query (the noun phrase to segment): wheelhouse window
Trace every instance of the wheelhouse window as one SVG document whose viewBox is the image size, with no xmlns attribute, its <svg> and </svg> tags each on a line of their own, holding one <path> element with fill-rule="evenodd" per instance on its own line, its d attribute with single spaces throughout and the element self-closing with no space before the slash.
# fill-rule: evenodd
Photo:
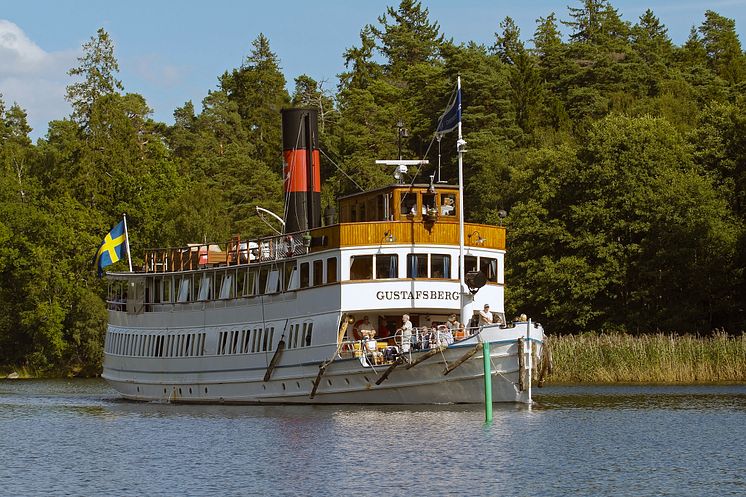
<svg viewBox="0 0 746 497">
<path fill-rule="evenodd" d="M 352 256 L 350 266 L 350 280 L 369 280 L 373 278 L 373 255 L 364 255 L 362 256 Z"/>
<path fill-rule="evenodd" d="M 337 257 L 331 257 L 327 259 L 326 263 L 327 265 L 327 283 L 337 283 Z"/>
<path fill-rule="evenodd" d="M 453 194 L 442 194 L 441 197 L 440 216 L 456 216 L 456 205 L 455 200 L 456 196 Z"/>
<path fill-rule="evenodd" d="M 407 254 L 407 278 L 428 278 L 428 258 L 427 254 Z"/>
<path fill-rule="evenodd" d="M 417 214 L 417 195 L 413 193 L 403 193 L 400 198 L 400 210 L 402 219 L 408 216 L 413 216 Z"/>
<path fill-rule="evenodd" d="M 431 215 L 437 213 L 436 204 L 436 198 L 435 194 L 422 194 L 422 215 Z"/>
<path fill-rule="evenodd" d="M 440 279 L 438 278 L 450 279 L 451 275 L 451 259 L 450 255 L 435 254 L 431 254 L 430 269 L 430 277 L 433 278 Z"/>
<path fill-rule="evenodd" d="M 376 256 L 376 279 L 389 279 L 398 278 L 398 254 L 390 254 L 382 255 L 380 254 Z"/>
</svg>

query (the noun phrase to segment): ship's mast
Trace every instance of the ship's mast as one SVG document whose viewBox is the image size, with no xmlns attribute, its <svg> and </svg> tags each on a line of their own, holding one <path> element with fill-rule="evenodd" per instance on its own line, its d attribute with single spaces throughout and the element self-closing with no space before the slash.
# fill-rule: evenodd
<svg viewBox="0 0 746 497">
<path fill-rule="evenodd" d="M 458 126 L 458 138 L 457 142 L 458 162 L 459 207 L 459 236 L 460 292 L 460 322 L 465 324 L 464 307 L 464 296 L 466 295 L 465 272 L 464 247 L 464 199 L 463 176 L 463 154 L 465 150 L 466 141 L 462 138 L 462 127 L 461 120 L 459 117 Z M 461 83 L 459 75 L 457 81 L 457 91 L 460 96 Z"/>
</svg>

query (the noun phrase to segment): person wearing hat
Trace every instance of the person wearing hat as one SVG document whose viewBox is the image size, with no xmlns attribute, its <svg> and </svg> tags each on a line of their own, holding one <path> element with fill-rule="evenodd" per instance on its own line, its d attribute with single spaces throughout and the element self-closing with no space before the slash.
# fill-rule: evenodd
<svg viewBox="0 0 746 497">
<path fill-rule="evenodd" d="M 488 309 L 490 308 L 489 304 L 485 304 L 483 309 L 479 313 L 479 325 L 481 326 L 491 324 L 493 323 L 494 319 L 492 312 Z"/>
</svg>

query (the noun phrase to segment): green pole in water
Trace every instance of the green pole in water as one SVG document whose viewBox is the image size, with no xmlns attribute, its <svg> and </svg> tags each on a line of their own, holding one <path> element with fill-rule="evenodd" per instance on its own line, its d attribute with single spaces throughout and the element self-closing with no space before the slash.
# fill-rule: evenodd
<svg viewBox="0 0 746 497">
<path fill-rule="evenodd" d="M 484 341 L 482 350 L 483 354 L 484 374 L 485 398 L 485 422 L 492 422 L 493 417 L 492 406 L 491 370 L 490 353 L 490 349 L 489 342 Z"/>
</svg>

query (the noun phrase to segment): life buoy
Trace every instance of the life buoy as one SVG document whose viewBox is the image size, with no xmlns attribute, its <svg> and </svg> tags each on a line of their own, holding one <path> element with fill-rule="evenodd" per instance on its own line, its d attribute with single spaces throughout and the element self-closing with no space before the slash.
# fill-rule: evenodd
<svg viewBox="0 0 746 497">
<path fill-rule="evenodd" d="M 363 323 L 363 319 L 360 319 L 354 323 L 352 333 L 355 340 L 360 340 L 364 337 L 362 337 L 362 333 L 360 331 L 360 327 Z"/>
</svg>

